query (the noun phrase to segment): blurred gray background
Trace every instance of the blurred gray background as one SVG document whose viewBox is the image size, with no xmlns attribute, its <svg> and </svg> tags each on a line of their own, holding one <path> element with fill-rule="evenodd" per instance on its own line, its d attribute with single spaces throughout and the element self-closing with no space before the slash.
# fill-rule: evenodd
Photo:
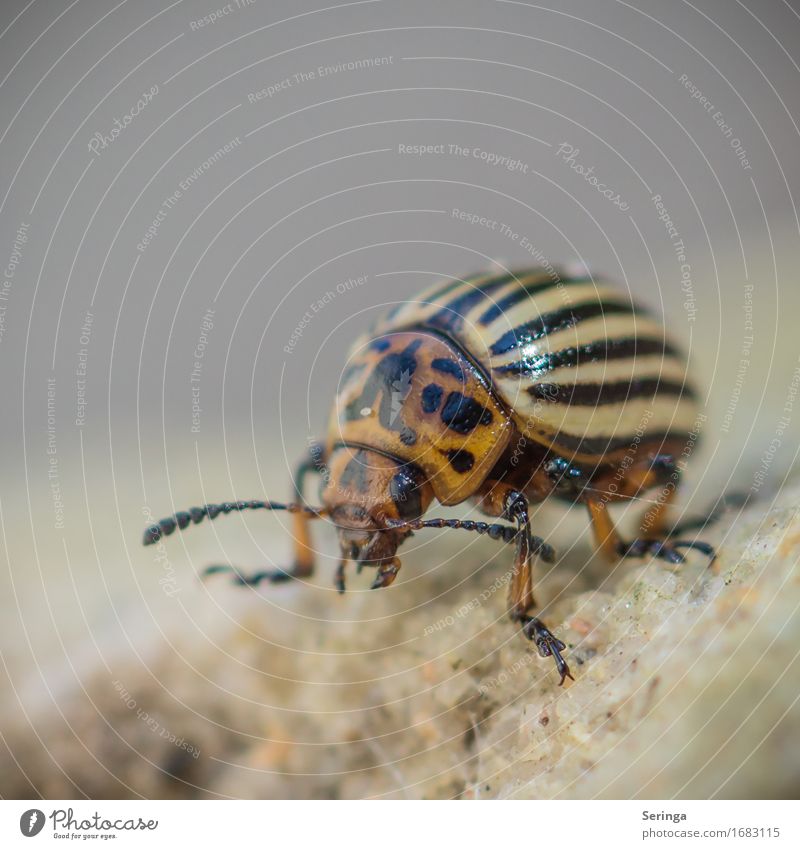
<svg viewBox="0 0 800 849">
<path fill-rule="evenodd" d="M 683 503 L 697 512 L 723 489 L 755 487 L 766 498 L 780 486 L 800 446 L 800 411 L 791 402 L 798 383 L 798 245 L 800 16 L 797 2 L 571 0 L 548 4 L 486 0 L 361 0 L 345 3 L 196 0 L 63 3 L 11 0 L 0 11 L 0 350 L 2 454 L 0 576 L 3 722 L 55 713 L 63 693 L 79 691 L 87 675 L 163 649 L 178 634 L 213 640 L 214 629 L 234 627 L 239 605 L 291 622 L 292 588 L 272 601 L 200 589 L 194 573 L 211 559 L 255 568 L 287 560 L 290 548 L 281 517 L 233 517 L 170 541 L 167 564 L 139 545 L 145 521 L 206 500 L 287 496 L 289 471 L 311 437 L 322 434 L 349 345 L 379 310 L 443 276 L 469 274 L 493 264 L 580 263 L 611 277 L 665 316 L 671 332 L 690 352 L 708 420 Z M 322 531 L 320 586 L 330 584 L 334 537 Z M 538 532 L 564 533 L 570 523 L 557 518 Z M 431 565 L 408 558 L 407 573 Z M 454 209 L 487 221 L 462 221 Z M 604 197 L 587 173 L 609 189 Z"/>
</svg>

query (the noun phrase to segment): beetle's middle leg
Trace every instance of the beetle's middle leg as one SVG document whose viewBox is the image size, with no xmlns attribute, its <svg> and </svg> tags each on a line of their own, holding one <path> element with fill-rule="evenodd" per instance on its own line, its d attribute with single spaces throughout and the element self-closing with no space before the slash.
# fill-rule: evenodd
<svg viewBox="0 0 800 849">
<path fill-rule="evenodd" d="M 695 549 L 714 559 L 714 549 L 708 544 L 698 540 L 674 539 L 666 523 L 667 512 L 677 490 L 680 475 L 678 466 L 670 455 L 660 455 L 641 464 L 634 465 L 627 469 L 623 478 L 615 474 L 613 490 L 610 481 L 601 479 L 583 493 L 582 498 L 589 511 L 593 531 L 598 548 L 609 558 L 655 556 L 674 564 L 680 564 L 685 560 L 679 549 Z M 661 486 L 661 495 L 645 513 L 640 526 L 640 535 L 630 541 L 621 540 L 608 511 L 608 502 L 635 497 L 641 491 Z"/>
<path fill-rule="evenodd" d="M 254 586 L 262 582 L 278 583 L 310 577 L 313 573 L 315 564 L 309 522 L 312 516 L 303 512 L 294 512 L 291 517 L 294 546 L 294 556 L 292 566 L 286 569 L 263 570 L 246 575 L 233 566 L 225 564 L 210 565 L 203 570 L 202 577 L 222 573 L 232 573 L 232 579 L 236 584 Z M 306 478 L 310 474 L 321 474 L 324 469 L 324 456 L 320 445 L 312 445 L 309 450 L 307 456 L 297 465 L 293 479 L 294 498 L 302 504 Z M 340 583 L 343 590 L 343 575 Z"/>
<path fill-rule="evenodd" d="M 535 642 L 540 656 L 544 657 L 553 656 L 560 677 L 561 686 L 566 677 L 573 678 L 567 664 L 560 653 L 566 649 L 565 644 L 553 635 L 543 622 L 529 613 L 530 609 L 534 606 L 532 564 L 534 553 L 534 545 L 531 530 L 527 498 L 521 492 L 511 491 L 506 497 L 506 517 L 517 524 L 516 549 L 513 569 L 509 586 L 509 605 L 511 621 L 520 623 L 525 637 Z"/>
</svg>

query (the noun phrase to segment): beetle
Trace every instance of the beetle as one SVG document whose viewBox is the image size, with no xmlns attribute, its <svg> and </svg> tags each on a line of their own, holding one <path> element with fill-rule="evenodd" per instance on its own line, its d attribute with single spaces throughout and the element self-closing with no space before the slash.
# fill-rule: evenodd
<svg viewBox="0 0 800 849">
<path fill-rule="evenodd" d="M 712 546 L 696 539 L 680 539 L 666 527 L 666 513 L 685 463 L 686 447 L 696 440 L 697 402 L 684 357 L 668 339 L 662 323 L 604 279 L 536 268 L 445 279 L 412 300 L 397 303 L 354 343 L 341 378 L 326 436 L 296 468 L 293 502 L 240 501 L 206 505 L 177 513 L 145 530 L 145 545 L 206 518 L 252 508 L 291 512 L 296 557 L 291 568 L 244 574 L 228 565 L 207 567 L 204 574 L 231 571 L 237 584 L 249 585 L 308 577 L 314 566 L 308 522 L 325 517 L 336 526 L 342 555 L 335 575 L 335 587 L 344 593 L 347 563 L 376 568 L 372 589 L 390 586 L 401 568 L 396 550 L 414 532 L 428 527 L 475 531 L 516 547 L 509 583 L 509 616 L 535 644 L 541 657 L 553 657 L 561 685 L 571 673 L 563 655 L 566 647 L 534 613 L 532 569 L 535 558 L 554 563 L 554 548 L 532 532 L 529 506 L 550 497 L 586 505 L 597 547 L 610 559 L 651 555 L 679 564 L 684 559 L 681 549 L 696 549 L 714 559 Z M 631 499 L 657 487 L 663 488 L 636 538 L 624 541 L 614 528 L 608 504 Z M 446 506 L 471 501 L 481 513 L 500 522 L 423 518 L 434 501 Z M 321 507 L 304 503 L 305 479 L 311 472 L 322 476 Z"/>
</svg>

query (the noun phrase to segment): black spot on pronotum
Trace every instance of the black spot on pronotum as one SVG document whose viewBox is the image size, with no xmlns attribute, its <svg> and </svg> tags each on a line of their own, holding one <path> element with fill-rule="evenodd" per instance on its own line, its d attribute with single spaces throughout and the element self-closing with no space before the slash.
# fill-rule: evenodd
<svg viewBox="0 0 800 849">
<path fill-rule="evenodd" d="M 383 338 L 373 340 L 369 345 L 369 348 L 378 352 L 384 352 L 391 346 L 391 342 L 387 339 Z"/>
<path fill-rule="evenodd" d="M 464 434 L 471 432 L 480 424 L 487 425 L 492 421 L 492 414 L 490 410 L 484 408 L 472 398 L 465 396 L 458 392 L 451 392 L 448 396 L 440 414 L 443 422 L 451 429 L 459 433 Z"/>
<path fill-rule="evenodd" d="M 422 408 L 425 413 L 432 413 L 438 410 L 442 400 L 443 392 L 442 387 L 436 384 L 429 384 L 423 388 L 421 395 L 421 404 Z"/>
<path fill-rule="evenodd" d="M 462 449 L 453 449 L 445 452 L 451 467 L 457 472 L 462 474 L 468 472 L 474 467 L 475 459 L 474 455 L 469 451 Z"/>
<path fill-rule="evenodd" d="M 454 377 L 462 383 L 466 382 L 466 376 L 461 366 L 457 361 L 447 358 L 434 358 L 431 363 L 431 367 L 438 372 Z"/>
</svg>

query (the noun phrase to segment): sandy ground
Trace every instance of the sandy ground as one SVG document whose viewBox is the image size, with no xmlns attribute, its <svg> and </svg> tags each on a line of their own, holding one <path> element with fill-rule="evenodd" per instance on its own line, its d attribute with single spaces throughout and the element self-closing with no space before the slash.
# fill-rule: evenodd
<svg viewBox="0 0 800 849">
<path fill-rule="evenodd" d="M 332 592 L 327 572 L 306 586 L 240 590 L 219 579 L 211 585 L 187 580 L 179 601 L 189 609 L 210 596 L 228 616 L 226 629 L 214 636 L 196 631 L 93 674 L 59 700 L 59 709 L 4 728 L 17 762 L 4 751 L 0 782 L 2 796 L 93 797 L 363 797 L 686 798 L 795 796 L 800 788 L 800 761 L 796 756 L 800 717 L 797 701 L 800 580 L 796 566 L 800 545 L 799 486 L 794 484 L 773 501 L 730 513 L 705 535 L 721 550 L 716 570 L 697 554 L 678 570 L 658 562 L 624 562 L 611 572 L 599 561 L 581 569 L 584 539 L 538 584 L 548 621 L 564 638 L 576 680 L 559 689 L 556 673 L 504 619 L 504 575 L 510 553 L 482 540 L 455 552 L 443 532 L 420 547 L 393 588 L 369 593 L 367 574 L 352 580 L 352 591 L 342 599 Z M 419 563 L 439 560 L 447 567 L 424 571 Z"/>
</svg>

